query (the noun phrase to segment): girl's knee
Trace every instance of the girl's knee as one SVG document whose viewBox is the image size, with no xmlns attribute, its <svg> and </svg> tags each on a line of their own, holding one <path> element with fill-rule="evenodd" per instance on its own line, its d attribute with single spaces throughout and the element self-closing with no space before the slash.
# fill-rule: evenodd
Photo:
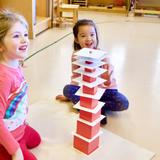
<svg viewBox="0 0 160 160">
<path fill-rule="evenodd" d="M 127 110 L 129 106 L 129 102 L 127 98 L 125 97 L 124 96 L 121 100 L 121 105 L 119 107 L 120 111 Z"/>
<path fill-rule="evenodd" d="M 65 97 L 68 93 L 69 93 L 71 89 L 71 85 L 67 84 L 69 85 L 65 85 L 64 89 L 63 87 L 63 93 Z"/>
<path fill-rule="evenodd" d="M 35 148 L 35 147 L 39 146 L 39 145 L 41 142 L 41 138 L 39 134 L 37 134 L 39 133 L 35 131 L 34 135 L 31 135 L 35 138 L 31 141 L 30 140 L 30 144 L 29 142 L 27 146 L 31 149 L 31 148 Z"/>
<path fill-rule="evenodd" d="M 120 101 L 120 105 L 121 103 L 120 108 L 122 110 L 127 110 L 129 106 L 129 102 L 125 95 L 124 95 L 121 93 L 119 93 L 117 97 L 118 99 L 116 100 Z"/>
<path fill-rule="evenodd" d="M 64 86 L 63 91 L 68 89 L 68 88 L 72 85 L 68 84 Z"/>
<path fill-rule="evenodd" d="M 27 136 L 24 137 L 26 142 L 27 147 L 31 149 L 32 148 L 34 148 L 38 146 L 41 142 L 41 138 L 38 132 L 31 127 L 27 125 L 25 132 L 26 132 L 25 135 Z M 31 135 L 33 136 L 30 136 Z"/>
<path fill-rule="evenodd" d="M 65 95 L 68 99 L 70 96 L 71 95 L 72 95 L 76 93 L 79 88 L 79 86 L 69 84 L 65 86 L 63 90 L 64 97 Z"/>
<path fill-rule="evenodd" d="M 129 102 L 126 98 L 125 107 L 127 110 L 129 107 Z"/>
<path fill-rule="evenodd" d="M 22 150 L 24 158 L 24 160 L 37 160 L 37 159 L 33 153 L 31 152 L 26 148 L 25 149 L 23 148 Z"/>
<path fill-rule="evenodd" d="M 127 110 L 129 106 L 129 102 L 126 98 L 123 102 L 123 110 Z"/>
</svg>

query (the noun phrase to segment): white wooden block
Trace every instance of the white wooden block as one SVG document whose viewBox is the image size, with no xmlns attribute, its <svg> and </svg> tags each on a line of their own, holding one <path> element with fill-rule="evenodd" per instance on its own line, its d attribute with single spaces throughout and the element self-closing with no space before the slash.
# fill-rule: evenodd
<svg viewBox="0 0 160 160">
<path fill-rule="evenodd" d="M 103 115 L 102 114 L 99 118 L 92 122 L 90 122 L 80 118 L 78 118 L 78 122 L 79 121 L 93 127 L 94 126 L 98 123 L 103 119 L 106 117 Z"/>
<path fill-rule="evenodd" d="M 84 75 L 95 78 L 101 75 L 102 74 L 108 70 L 101 68 L 98 67 L 98 69 L 97 67 L 95 72 L 86 72 L 83 67 L 81 67 L 77 69 L 72 72 L 78 73 L 82 75 Z"/>
<path fill-rule="evenodd" d="M 82 92 L 82 88 L 83 87 L 79 88 L 75 95 L 81 96 L 85 97 L 99 100 L 105 91 L 105 89 L 99 88 L 98 89 L 95 95 L 87 94 L 86 94 Z"/>
<path fill-rule="evenodd" d="M 79 83 L 79 86 L 82 86 L 83 85 L 88 87 L 91 88 L 95 87 L 105 82 L 106 81 L 108 81 L 99 77 L 96 78 L 96 81 L 92 82 L 87 82 L 82 80 L 82 77 L 78 77 L 78 78 L 73 79 L 73 81 Z"/>
<path fill-rule="evenodd" d="M 96 134 L 98 135 L 96 135 L 90 139 L 84 137 L 76 133 L 74 133 L 72 134 L 80 138 L 81 139 L 82 139 L 87 142 L 90 143 L 91 142 L 98 137 L 104 132 L 100 131 Z"/>
<path fill-rule="evenodd" d="M 96 113 L 103 107 L 105 103 L 98 101 L 98 105 L 93 109 L 91 109 L 84 107 L 80 106 L 80 102 L 79 102 L 72 107 L 74 108 L 88 112 L 92 113 Z"/>
<path fill-rule="evenodd" d="M 83 58 L 83 60 L 88 61 L 93 61 L 94 62 L 96 60 L 101 60 L 107 57 L 107 52 L 101 50 L 86 48 L 84 48 L 74 54 L 75 56 L 76 54 L 77 58 Z"/>
<path fill-rule="evenodd" d="M 86 64 L 85 61 L 79 60 L 80 59 L 77 60 L 72 62 L 72 64 L 74 64 L 85 68 L 92 69 L 96 69 L 96 68 L 106 64 L 106 62 L 98 61 L 95 62 L 91 64 Z"/>
</svg>

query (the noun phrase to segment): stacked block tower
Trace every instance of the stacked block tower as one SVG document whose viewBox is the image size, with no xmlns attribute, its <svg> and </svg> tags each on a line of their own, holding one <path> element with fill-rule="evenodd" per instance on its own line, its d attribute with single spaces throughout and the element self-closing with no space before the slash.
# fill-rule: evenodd
<svg viewBox="0 0 160 160">
<path fill-rule="evenodd" d="M 107 81 L 101 78 L 100 79 L 100 75 L 107 71 L 107 70 L 100 67 L 106 63 L 102 61 L 106 56 L 106 52 L 99 50 L 97 50 L 84 48 L 79 51 L 75 53 L 76 57 L 76 60 L 72 63 L 81 67 L 73 71 L 76 73 L 78 73 L 82 76 L 74 79 L 75 82 L 78 82 L 81 87 L 80 88 L 76 93 L 76 95 L 80 96 L 80 100 L 75 106 L 74 104 L 74 108 L 79 109 L 80 111 L 79 117 L 77 121 L 76 132 L 74 135 L 73 146 L 80 151 L 88 155 L 90 154 L 99 147 L 99 138 L 101 133 L 100 128 L 100 122 L 104 117 L 101 113 L 101 109 L 104 104 L 103 102 L 98 101 L 104 93 L 105 89 L 98 88 L 98 84 L 99 85 Z"/>
</svg>

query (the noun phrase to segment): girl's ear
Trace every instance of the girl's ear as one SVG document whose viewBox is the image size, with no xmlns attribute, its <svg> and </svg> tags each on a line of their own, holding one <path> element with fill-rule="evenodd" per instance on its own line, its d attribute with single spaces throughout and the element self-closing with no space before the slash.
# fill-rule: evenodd
<svg viewBox="0 0 160 160">
<path fill-rule="evenodd" d="M 1 54 L 4 50 L 4 48 L 0 42 L 0 52 Z"/>
</svg>

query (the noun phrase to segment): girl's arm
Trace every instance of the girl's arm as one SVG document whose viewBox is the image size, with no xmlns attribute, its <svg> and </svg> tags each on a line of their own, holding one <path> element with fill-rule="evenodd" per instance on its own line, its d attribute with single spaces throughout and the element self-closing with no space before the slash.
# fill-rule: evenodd
<svg viewBox="0 0 160 160">
<path fill-rule="evenodd" d="M 0 75 L 0 144 L 5 147 L 5 148 L 8 152 L 8 153 L 12 155 L 13 154 L 16 152 L 19 147 L 19 144 L 7 128 L 5 127 L 3 119 L 5 115 L 6 109 L 7 100 L 10 92 L 11 86 L 11 80 L 5 76 Z"/>
</svg>

